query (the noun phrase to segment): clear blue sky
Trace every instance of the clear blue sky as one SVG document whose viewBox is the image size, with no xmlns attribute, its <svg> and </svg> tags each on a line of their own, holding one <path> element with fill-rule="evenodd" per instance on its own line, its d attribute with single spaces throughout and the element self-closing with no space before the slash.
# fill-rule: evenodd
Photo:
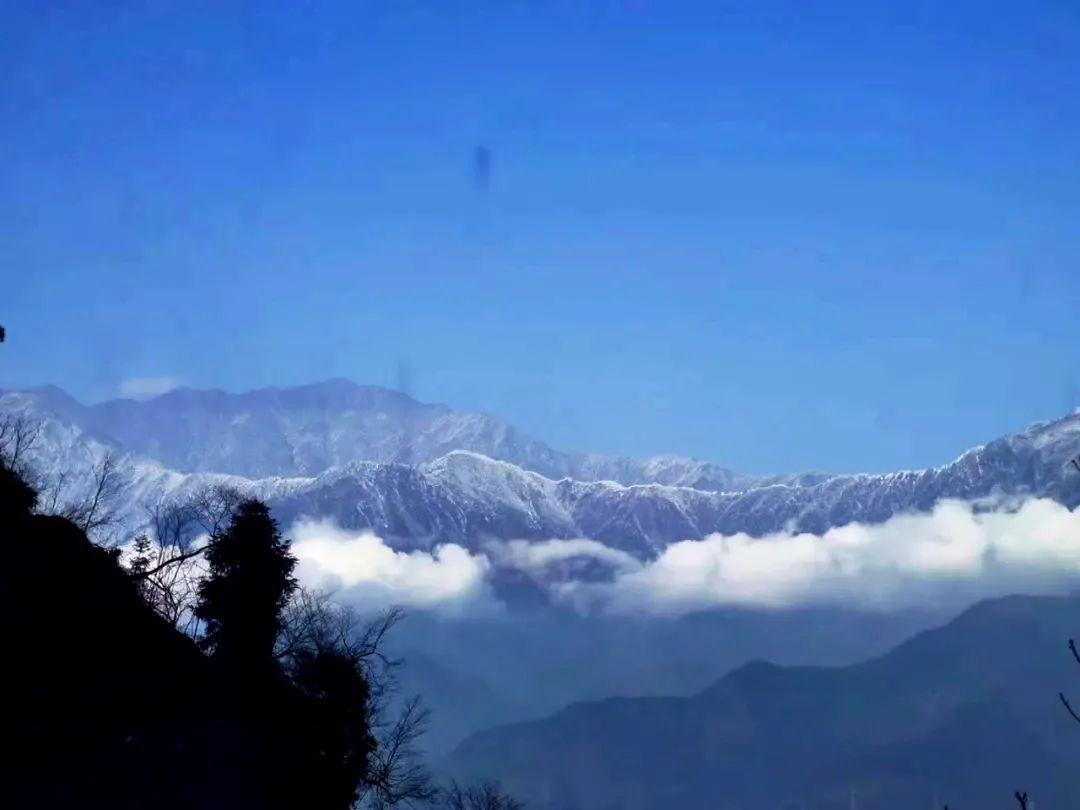
<svg viewBox="0 0 1080 810">
<path fill-rule="evenodd" d="M 494 412 L 557 446 L 634 454 L 685 452 L 748 471 L 885 469 L 945 462 L 965 447 L 1080 405 L 1080 9 L 1075 2 L 792 3 L 388 0 L 340 3 L 3 3 L 0 43 L 0 317 L 10 334 L 0 356 L 0 385 L 55 383 L 88 401 L 110 397 L 130 378 L 169 376 L 194 386 L 235 390 L 337 377 L 408 388 L 418 398 Z M 490 182 L 484 191 L 472 175 L 477 146 L 491 150 Z"/>
</svg>

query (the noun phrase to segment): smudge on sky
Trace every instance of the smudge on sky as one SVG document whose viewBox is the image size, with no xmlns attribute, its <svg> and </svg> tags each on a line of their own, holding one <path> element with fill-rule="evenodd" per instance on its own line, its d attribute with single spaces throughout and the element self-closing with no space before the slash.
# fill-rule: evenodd
<svg viewBox="0 0 1080 810">
<path fill-rule="evenodd" d="M 482 192 L 486 191 L 489 185 L 490 179 L 492 155 L 490 148 L 484 145 L 479 145 L 475 147 L 473 154 L 472 169 L 474 186 L 478 191 Z"/>
</svg>

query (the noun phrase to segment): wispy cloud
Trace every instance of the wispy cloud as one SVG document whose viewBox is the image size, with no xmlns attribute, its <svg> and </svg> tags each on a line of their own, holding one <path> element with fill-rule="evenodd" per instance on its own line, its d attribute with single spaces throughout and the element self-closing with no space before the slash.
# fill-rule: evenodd
<svg viewBox="0 0 1080 810">
<path fill-rule="evenodd" d="M 136 398 L 149 398 L 163 394 L 180 387 L 183 383 L 178 377 L 165 375 L 163 376 L 155 376 L 128 378 L 120 382 L 118 389 L 121 396 Z"/>
<path fill-rule="evenodd" d="M 518 540 L 490 543 L 486 548 L 497 564 L 533 574 L 542 575 L 553 565 L 571 560 L 590 559 L 604 564 L 614 571 L 621 572 L 637 570 L 641 565 L 633 556 L 626 552 L 589 539 L 553 539 L 537 542 Z"/>
</svg>

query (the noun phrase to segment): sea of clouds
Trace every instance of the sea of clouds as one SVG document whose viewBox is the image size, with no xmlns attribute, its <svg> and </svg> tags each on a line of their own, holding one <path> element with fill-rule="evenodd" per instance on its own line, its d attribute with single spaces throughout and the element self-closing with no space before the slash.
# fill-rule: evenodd
<svg viewBox="0 0 1080 810">
<path fill-rule="evenodd" d="M 325 521 L 301 521 L 289 529 L 302 583 L 335 591 L 339 598 L 367 607 L 396 604 L 456 614 L 500 610 L 491 579 L 499 569 L 513 569 L 530 577 L 556 603 L 584 613 L 675 615 L 720 606 L 776 608 L 828 605 L 884 610 L 957 604 L 1009 593 L 1061 593 L 1080 584 L 1080 513 L 1049 499 L 1030 499 L 1018 502 L 945 500 L 930 512 L 898 515 L 881 524 L 851 524 L 818 534 L 784 531 L 757 538 L 743 534 L 710 536 L 671 544 L 654 559 L 643 561 L 589 539 L 493 542 L 478 552 L 453 544 L 438 545 L 430 551 L 398 551 L 370 532 L 350 532 Z M 607 575 L 576 578 L 567 563 L 588 561 L 602 568 Z"/>
</svg>

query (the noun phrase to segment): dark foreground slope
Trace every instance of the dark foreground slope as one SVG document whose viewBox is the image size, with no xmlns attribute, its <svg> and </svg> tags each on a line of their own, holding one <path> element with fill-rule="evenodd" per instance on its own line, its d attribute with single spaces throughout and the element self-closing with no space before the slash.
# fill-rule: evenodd
<svg viewBox="0 0 1080 810">
<path fill-rule="evenodd" d="M 78 528 L 64 519 L 29 514 L 33 493 L 0 464 L 0 646 L 6 683 L 0 706 L 0 807 L 161 808 L 310 807 L 312 777 L 318 768 L 305 745 L 302 704 L 285 683 L 272 677 L 235 684 L 186 638 L 150 611 L 111 554 L 92 545 Z"/>
<path fill-rule="evenodd" d="M 1058 702 L 1057 691 L 1075 686 L 1080 695 L 1080 672 L 1066 650 L 1066 639 L 1080 628 L 1080 599 L 1012 597 L 979 604 L 942 628 L 922 633 L 879 659 L 841 668 L 780 667 L 760 662 L 741 667 L 695 697 L 616 699 L 574 705 L 545 720 L 493 729 L 470 737 L 455 753 L 452 766 L 460 775 L 483 770 L 540 808 L 848 808 L 854 795 L 858 808 L 882 810 L 929 806 L 974 807 L 1005 806 L 1016 788 L 1026 789 L 1045 807 L 1080 807 L 1080 730 Z"/>
</svg>

